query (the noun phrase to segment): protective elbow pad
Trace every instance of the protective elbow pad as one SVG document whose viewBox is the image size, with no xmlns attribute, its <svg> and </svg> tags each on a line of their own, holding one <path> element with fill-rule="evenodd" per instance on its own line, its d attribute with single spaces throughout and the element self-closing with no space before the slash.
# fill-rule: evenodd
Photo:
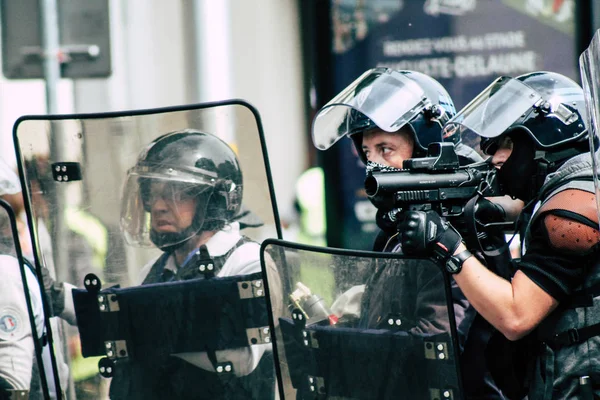
<svg viewBox="0 0 600 400">
<path fill-rule="evenodd" d="M 598 227 L 598 216 L 594 194 L 585 191 L 574 189 L 570 189 L 558 193 L 548 200 L 540 210 L 543 215 L 543 223 L 551 246 L 560 251 L 580 254 L 589 252 L 600 243 L 600 233 Z"/>
</svg>

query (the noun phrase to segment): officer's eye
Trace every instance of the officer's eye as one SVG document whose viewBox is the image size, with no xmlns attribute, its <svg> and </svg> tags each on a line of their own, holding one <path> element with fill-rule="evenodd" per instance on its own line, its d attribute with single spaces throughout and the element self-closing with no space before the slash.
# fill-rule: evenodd
<svg viewBox="0 0 600 400">
<path fill-rule="evenodd" d="M 393 149 L 389 147 L 382 147 L 381 150 L 380 150 L 383 155 L 386 155 L 393 151 Z"/>
</svg>

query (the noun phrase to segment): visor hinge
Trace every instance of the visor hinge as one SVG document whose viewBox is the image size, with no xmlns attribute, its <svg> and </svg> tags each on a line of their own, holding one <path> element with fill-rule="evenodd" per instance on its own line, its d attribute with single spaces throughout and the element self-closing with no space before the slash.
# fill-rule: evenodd
<svg viewBox="0 0 600 400">
<path fill-rule="evenodd" d="M 537 114 L 542 114 L 546 115 L 551 113 L 552 111 L 552 104 L 549 102 L 542 99 L 537 103 L 534 105 L 534 109 L 539 113 Z"/>
</svg>

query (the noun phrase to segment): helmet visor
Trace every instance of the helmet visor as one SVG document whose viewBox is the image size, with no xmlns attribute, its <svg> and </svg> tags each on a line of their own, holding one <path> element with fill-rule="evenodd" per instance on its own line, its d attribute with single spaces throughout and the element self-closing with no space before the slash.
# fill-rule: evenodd
<svg viewBox="0 0 600 400">
<path fill-rule="evenodd" d="M 446 140 L 452 136 L 460 134 L 462 136 L 474 133 L 479 136 L 487 138 L 497 137 L 504 133 L 513 123 L 521 118 L 531 110 L 533 106 L 539 103 L 542 99 L 541 95 L 527 85 L 516 79 L 505 77 L 499 77 L 448 122 L 444 130 L 444 136 Z"/>
<path fill-rule="evenodd" d="M 396 71 L 385 68 L 376 68 L 367 71 L 318 111 L 313 121 L 312 130 L 313 143 L 320 150 L 328 149 L 342 137 L 355 133 L 360 126 L 356 126 L 357 119 L 351 110 L 356 110 L 371 120 L 381 129 L 388 132 L 393 132 L 397 131 L 422 111 L 429 103 L 422 88 L 414 81 Z"/>
<path fill-rule="evenodd" d="M 141 247 L 149 247 L 158 246 L 162 248 L 168 246 L 176 245 L 187 240 L 200 231 L 205 220 L 206 209 L 214 189 L 214 181 L 200 179 L 178 171 L 178 177 L 183 179 L 173 179 L 174 170 L 170 168 L 163 172 L 137 167 L 130 171 L 123 189 L 120 224 L 126 240 L 129 244 Z"/>
</svg>

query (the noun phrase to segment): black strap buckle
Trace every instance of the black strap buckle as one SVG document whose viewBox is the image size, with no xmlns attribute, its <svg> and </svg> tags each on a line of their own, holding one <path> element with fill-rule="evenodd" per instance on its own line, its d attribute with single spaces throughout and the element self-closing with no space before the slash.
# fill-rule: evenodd
<svg viewBox="0 0 600 400">
<path fill-rule="evenodd" d="M 575 328 L 574 328 L 567 330 L 568 337 L 571 345 L 572 344 L 579 343 L 580 339 L 579 331 Z"/>
<path fill-rule="evenodd" d="M 577 328 L 573 328 L 554 335 L 554 336 L 547 341 L 550 346 L 553 347 L 570 346 L 568 345 L 578 344 L 582 343 L 593 337 L 600 336 L 600 322 L 589 326 Z"/>
<path fill-rule="evenodd" d="M 570 329 L 554 335 L 554 339 L 549 341 L 549 343 L 558 346 L 569 346 L 580 342 L 582 338 L 581 337 L 579 330 L 575 328 Z"/>
</svg>

